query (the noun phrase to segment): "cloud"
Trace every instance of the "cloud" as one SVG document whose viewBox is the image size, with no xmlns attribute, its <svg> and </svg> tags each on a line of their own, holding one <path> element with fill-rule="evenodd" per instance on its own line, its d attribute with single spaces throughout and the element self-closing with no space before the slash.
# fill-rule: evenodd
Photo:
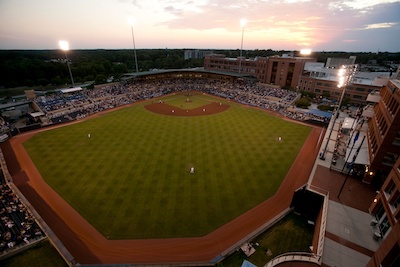
<svg viewBox="0 0 400 267">
<path fill-rule="evenodd" d="M 386 23 L 377 23 L 368 25 L 363 29 L 375 29 L 390 28 L 398 24 L 399 23 L 388 22 L 384 22 Z"/>
<path fill-rule="evenodd" d="M 178 9 L 172 6 L 168 6 L 164 8 L 165 12 L 166 12 L 173 15 L 178 16 L 182 15 L 183 14 L 183 10 L 182 9 Z"/>
<path fill-rule="evenodd" d="M 125 34 L 129 27 L 124 17 L 135 17 L 137 23 L 135 30 L 139 46 L 146 42 L 154 47 L 165 46 L 174 46 L 166 42 L 176 43 L 180 46 L 236 47 L 240 41 L 241 32 L 240 19 L 245 18 L 248 22 L 245 28 L 245 48 L 297 49 L 301 46 L 309 46 L 313 49 L 344 44 L 344 48 L 359 45 L 379 42 L 395 47 L 398 42 L 398 34 L 400 27 L 400 0 L 394 0 L 89 0 L 85 1 L 73 0 L 53 1 L 47 0 L 27 1 L 23 10 L 19 1 L 0 1 L 0 24 L 5 26 L 0 28 L 0 35 L 12 33 L 16 36 L 35 36 L 39 40 L 44 40 L 47 35 L 53 39 L 68 38 L 73 44 L 87 36 L 97 47 L 106 42 L 111 43 L 113 39 L 116 47 L 131 44 L 130 35 Z M 397 41 L 387 42 L 387 38 L 395 41 L 397 37 Z M 61 14 L 58 10 L 65 10 Z"/>
<path fill-rule="evenodd" d="M 361 10 L 369 9 L 375 6 L 384 4 L 395 3 L 399 1 L 397 0 L 341 0 L 337 1 L 333 1 L 329 3 L 329 8 L 335 10 L 344 10 L 348 9 Z"/>
<path fill-rule="evenodd" d="M 117 2 L 120 2 L 122 4 L 132 4 L 132 5 L 137 7 L 141 7 L 141 6 L 138 2 L 140 1 L 136 0 L 117 0 Z"/>
</svg>

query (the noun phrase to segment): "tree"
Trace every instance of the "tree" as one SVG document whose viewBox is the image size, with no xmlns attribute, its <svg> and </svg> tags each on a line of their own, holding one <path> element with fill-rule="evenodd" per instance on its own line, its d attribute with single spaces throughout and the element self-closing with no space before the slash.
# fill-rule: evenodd
<svg viewBox="0 0 400 267">
<path fill-rule="evenodd" d="M 310 100 L 309 102 L 308 98 L 304 97 L 300 98 L 299 100 L 295 101 L 296 108 L 297 107 L 306 109 L 307 108 L 311 105 Z"/>
<path fill-rule="evenodd" d="M 104 74 L 100 74 L 96 76 L 95 80 L 95 84 L 102 84 L 106 82 L 107 78 Z"/>
<path fill-rule="evenodd" d="M 313 99 L 317 96 L 316 95 L 314 92 L 310 92 L 303 90 L 301 92 L 301 97 L 308 97 L 309 99 Z"/>
<path fill-rule="evenodd" d="M 345 96 L 342 102 L 342 106 L 346 106 L 345 107 L 349 105 L 351 100 L 349 96 Z"/>
<path fill-rule="evenodd" d="M 328 91 L 324 91 L 322 94 L 323 97 L 328 98 L 330 97 L 330 92 Z"/>
</svg>

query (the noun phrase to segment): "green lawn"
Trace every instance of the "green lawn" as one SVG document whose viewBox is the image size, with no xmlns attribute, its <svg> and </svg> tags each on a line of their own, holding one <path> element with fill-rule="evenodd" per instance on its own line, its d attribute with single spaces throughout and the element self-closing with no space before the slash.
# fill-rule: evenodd
<svg viewBox="0 0 400 267">
<path fill-rule="evenodd" d="M 7 267 L 19 267 L 23 266 L 36 267 L 46 267 L 50 266 L 55 267 L 67 267 L 68 265 L 64 260 L 59 254 L 57 250 L 51 245 L 49 241 L 44 241 L 35 246 L 12 257 L 4 260 L 0 261 L 0 266 Z"/>
<path fill-rule="evenodd" d="M 269 261 L 281 254 L 289 252 L 310 252 L 309 248 L 312 244 L 314 230 L 314 226 L 308 224 L 306 218 L 297 216 L 292 212 L 272 227 L 252 241 L 253 245 L 258 242 L 259 246 L 255 246 L 256 252 L 248 258 L 242 251 L 236 252 L 220 263 L 215 266 L 221 267 L 235 267 L 240 266 L 245 259 L 258 266 L 264 266 Z M 266 254 L 268 250 L 271 254 Z"/>
<path fill-rule="evenodd" d="M 312 128 L 286 121 L 257 110 L 229 102 L 230 107 L 227 111 L 210 116 L 188 117 L 177 117 L 155 114 L 142 107 L 152 101 L 140 103 L 76 124 L 40 133 L 23 144 L 47 183 L 52 187 L 107 238 L 114 239 L 155 238 L 202 236 L 217 228 L 270 197 L 275 193 Z M 206 98 L 213 99 L 200 94 L 191 98 L 193 104 Z M 196 173 L 190 175 L 189 170 L 194 165 Z M 170 95 L 169 99 L 176 99 L 179 95 Z M 277 141 L 280 135 L 282 142 Z"/>
</svg>

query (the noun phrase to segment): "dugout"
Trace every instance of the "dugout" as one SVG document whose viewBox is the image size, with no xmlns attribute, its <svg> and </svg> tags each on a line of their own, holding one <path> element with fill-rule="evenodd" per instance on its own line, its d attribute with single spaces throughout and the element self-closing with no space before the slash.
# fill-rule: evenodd
<svg viewBox="0 0 400 267">
<path fill-rule="evenodd" d="M 295 191 L 292 199 L 290 207 L 298 214 L 304 217 L 309 221 L 314 223 L 317 219 L 322 207 L 324 200 L 324 196 L 308 190 L 305 184 L 303 187 Z"/>
</svg>

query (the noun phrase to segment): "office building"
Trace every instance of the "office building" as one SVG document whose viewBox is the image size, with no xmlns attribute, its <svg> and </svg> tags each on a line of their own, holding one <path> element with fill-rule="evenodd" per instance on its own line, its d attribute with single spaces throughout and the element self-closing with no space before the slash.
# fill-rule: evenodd
<svg viewBox="0 0 400 267">
<path fill-rule="evenodd" d="M 283 87 L 288 87 L 297 88 L 299 80 L 300 74 L 306 62 L 316 62 L 316 58 L 302 57 L 295 57 L 285 54 L 281 56 L 265 57 L 257 57 L 252 59 L 248 59 L 244 57 L 228 58 L 220 54 L 212 54 L 205 56 L 204 68 L 208 70 L 215 70 L 238 73 L 255 76 L 261 83 L 276 85 Z"/>
</svg>

